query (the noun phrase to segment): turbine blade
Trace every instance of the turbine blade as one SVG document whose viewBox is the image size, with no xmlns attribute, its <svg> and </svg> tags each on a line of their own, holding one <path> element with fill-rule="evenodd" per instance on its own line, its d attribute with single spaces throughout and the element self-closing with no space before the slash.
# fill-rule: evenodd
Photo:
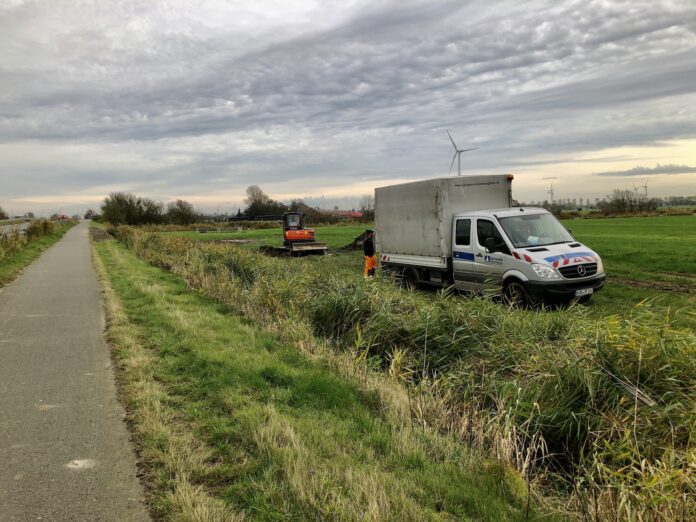
<svg viewBox="0 0 696 522">
<path fill-rule="evenodd" d="M 467 149 L 459 149 L 458 152 L 464 152 L 478 149 L 476 148 L 469 148 Z"/>
<path fill-rule="evenodd" d="M 448 135 L 450 140 L 452 143 L 455 150 L 456 152 L 457 148 L 457 147 L 448 129 L 447 131 L 446 131 Z"/>
<path fill-rule="evenodd" d="M 450 166 L 449 172 L 450 174 L 455 160 L 457 156 L 458 152 L 455 152 Z"/>
</svg>

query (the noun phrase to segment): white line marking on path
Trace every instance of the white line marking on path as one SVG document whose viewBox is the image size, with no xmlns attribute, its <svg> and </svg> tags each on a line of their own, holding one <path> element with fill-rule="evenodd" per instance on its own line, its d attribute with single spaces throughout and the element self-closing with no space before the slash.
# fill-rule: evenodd
<svg viewBox="0 0 696 522">
<path fill-rule="evenodd" d="M 74 460 L 65 465 L 68 468 L 77 470 L 93 468 L 96 464 L 96 461 L 92 459 L 78 459 Z"/>
<path fill-rule="evenodd" d="M 55 408 L 59 408 L 63 406 L 59 404 L 42 404 L 36 406 L 39 411 L 47 411 Z"/>
</svg>

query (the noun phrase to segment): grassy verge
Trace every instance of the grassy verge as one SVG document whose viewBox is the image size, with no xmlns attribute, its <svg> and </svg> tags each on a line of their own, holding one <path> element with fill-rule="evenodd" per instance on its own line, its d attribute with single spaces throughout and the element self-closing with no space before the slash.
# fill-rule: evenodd
<svg viewBox="0 0 696 522">
<path fill-rule="evenodd" d="M 31 263 L 35 259 L 46 249 L 58 241 L 77 222 L 70 222 L 64 225 L 60 225 L 51 233 L 26 242 L 6 253 L 0 260 L 0 287 L 5 285 L 16 277 L 20 270 Z"/>
<path fill-rule="evenodd" d="M 525 516 L 525 487 L 499 464 L 484 461 L 452 439 L 412 425 L 406 417 L 401 416 L 367 382 L 344 377 L 321 361 L 261 331 L 257 325 L 230 314 L 223 305 L 189 290 L 182 280 L 141 261 L 112 240 L 95 243 L 96 261 L 103 278 L 110 321 L 109 338 L 113 345 L 120 385 L 139 450 L 139 459 L 153 512 L 163 518 L 177 520 L 231 520 L 245 518 L 264 520 L 434 520 L 441 519 L 518 520 Z"/>
<path fill-rule="evenodd" d="M 185 279 L 189 286 L 268 326 L 285 339 L 302 344 L 330 341 L 338 353 L 351 354 L 357 364 L 381 370 L 406 383 L 411 393 L 410 412 L 418 424 L 458 436 L 465 443 L 488 451 L 527 475 L 562 478 L 561 485 L 570 489 L 575 507 L 596 519 L 675 517 L 696 513 L 695 436 L 696 341 L 692 332 L 673 327 L 672 317 L 655 313 L 648 304 L 638 307 L 627 317 L 594 318 L 580 307 L 550 313 L 509 309 L 487 300 L 453 298 L 447 295 L 404 292 L 388 281 L 341 277 L 333 266 L 296 259 L 272 259 L 244 249 L 142 233 L 125 227 L 115 232 L 138 256 Z"/>
</svg>

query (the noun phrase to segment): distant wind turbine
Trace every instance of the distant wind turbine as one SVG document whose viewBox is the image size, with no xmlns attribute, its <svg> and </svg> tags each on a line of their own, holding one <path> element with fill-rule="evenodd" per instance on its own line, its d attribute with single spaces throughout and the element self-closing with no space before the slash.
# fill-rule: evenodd
<svg viewBox="0 0 696 522">
<path fill-rule="evenodd" d="M 450 167 L 449 171 L 451 174 L 452 167 L 456 158 L 458 161 L 458 176 L 461 176 L 461 153 L 473 150 L 476 150 L 476 148 L 462 149 L 458 149 L 456 144 L 453 139 L 448 129 L 447 133 L 455 151 Z"/>
<path fill-rule="evenodd" d="M 645 196 L 646 200 L 648 197 L 648 180 L 647 178 L 644 185 L 642 185 L 642 188 L 644 188 Z"/>
</svg>

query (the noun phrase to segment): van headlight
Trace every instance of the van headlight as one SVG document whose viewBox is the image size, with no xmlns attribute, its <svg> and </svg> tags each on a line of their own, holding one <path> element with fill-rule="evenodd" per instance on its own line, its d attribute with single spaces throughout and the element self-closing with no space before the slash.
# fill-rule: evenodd
<svg viewBox="0 0 696 522">
<path fill-rule="evenodd" d="M 603 264 L 602 260 L 601 259 L 598 255 L 597 257 L 597 273 L 600 274 L 604 273 Z"/>
<path fill-rule="evenodd" d="M 556 271 L 556 270 L 549 266 L 543 264 L 535 263 L 531 265 L 532 268 L 539 277 L 543 279 L 559 279 L 560 277 Z"/>
</svg>

